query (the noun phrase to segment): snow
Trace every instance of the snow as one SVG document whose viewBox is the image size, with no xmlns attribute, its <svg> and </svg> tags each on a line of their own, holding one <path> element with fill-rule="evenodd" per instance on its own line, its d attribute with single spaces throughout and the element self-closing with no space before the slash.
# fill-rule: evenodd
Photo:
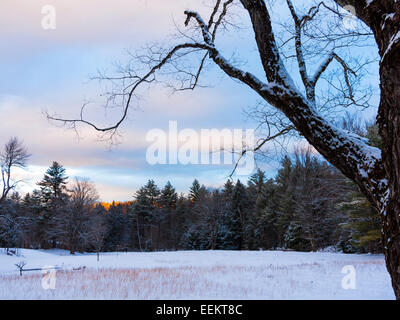
<svg viewBox="0 0 400 320">
<path fill-rule="evenodd" d="M 214 47 L 213 40 L 212 42 L 212 37 L 208 29 L 206 24 L 200 15 L 200 14 L 194 11 L 187 10 L 184 12 L 188 17 L 185 23 L 186 26 L 188 24 L 190 19 L 192 16 L 196 19 L 200 26 L 203 34 L 204 41 L 209 45 L 213 47 Z"/>
<path fill-rule="evenodd" d="M 381 61 L 382 62 L 386 56 L 390 51 L 394 45 L 398 42 L 399 42 L 400 38 L 400 31 L 397 32 L 397 33 L 392 36 L 388 45 L 386 49 L 386 50 L 382 56 Z"/>
<path fill-rule="evenodd" d="M 393 293 L 382 255 L 359 255 L 324 252 L 309 253 L 286 251 L 194 251 L 159 252 L 101 253 L 99 263 L 95 254 L 90 253 L 70 255 L 66 250 L 37 250 L 19 249 L 20 256 L 8 256 L 2 249 L 0 255 L 0 299 L 394 299 Z M 27 262 L 25 268 L 41 268 L 45 266 L 56 266 L 62 269 L 56 271 L 56 288 L 52 290 L 44 290 L 41 286 L 43 276 L 40 271 L 25 272 L 20 276 L 15 264 L 21 261 Z M 356 273 L 356 289 L 342 289 L 342 281 L 346 274 L 342 273 L 343 267 L 349 265 L 354 266 Z"/>
<path fill-rule="evenodd" d="M 391 13 L 389 14 L 384 14 L 384 21 L 382 25 L 381 30 L 384 30 L 386 26 L 386 20 L 394 20 L 395 14 L 396 13 Z"/>
<path fill-rule="evenodd" d="M 334 57 L 334 51 L 331 51 L 320 64 L 320 65 L 315 72 L 313 77 L 310 80 L 310 82 L 314 85 L 315 85 L 319 77 L 328 64 L 331 62 Z"/>
</svg>

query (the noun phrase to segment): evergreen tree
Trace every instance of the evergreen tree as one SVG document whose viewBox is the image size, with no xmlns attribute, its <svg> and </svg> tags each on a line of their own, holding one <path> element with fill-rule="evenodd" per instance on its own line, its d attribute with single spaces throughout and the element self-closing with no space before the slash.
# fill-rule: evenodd
<svg viewBox="0 0 400 320">
<path fill-rule="evenodd" d="M 163 248 L 174 247 L 173 240 L 175 238 L 176 228 L 178 227 L 176 219 L 176 214 L 177 194 L 172 184 L 168 181 L 162 190 L 159 199 L 160 213 L 160 218 L 158 221 L 159 240 L 163 243 Z"/>
<path fill-rule="evenodd" d="M 176 206 L 177 198 L 177 194 L 175 190 L 175 189 L 170 182 L 171 181 L 168 181 L 164 188 L 161 191 L 161 193 L 159 199 L 159 203 L 162 208 L 170 209 L 174 209 Z"/>
<path fill-rule="evenodd" d="M 55 160 L 47 170 L 43 178 L 37 185 L 40 186 L 40 192 L 35 194 L 40 196 L 41 202 L 40 218 L 41 230 L 44 233 L 41 245 L 42 248 L 55 247 L 59 233 L 57 226 L 58 222 L 57 221 L 60 216 L 66 214 L 68 197 L 66 193 L 66 186 L 68 177 L 65 175 L 66 169 Z"/>
<path fill-rule="evenodd" d="M 136 199 L 135 205 L 137 212 L 149 222 L 151 221 L 155 209 L 159 201 L 160 191 L 157 186 L 153 180 L 148 180 L 147 184 L 139 189 L 136 193 L 135 197 Z"/>
<path fill-rule="evenodd" d="M 248 209 L 248 217 L 246 227 L 246 232 L 247 238 L 246 243 L 248 249 L 254 249 L 258 247 L 257 240 L 261 235 L 255 235 L 257 226 L 260 222 L 260 216 L 257 210 L 256 205 L 257 199 L 261 193 L 263 188 L 266 181 L 266 177 L 264 172 L 258 168 L 255 174 L 254 174 L 249 178 L 248 183 L 247 192 L 249 196 L 250 200 L 250 205 Z"/>
<path fill-rule="evenodd" d="M 234 188 L 234 184 L 233 184 L 232 180 L 229 179 L 224 185 L 222 191 L 223 194 L 230 203 L 232 198 Z"/>
<path fill-rule="evenodd" d="M 30 244 L 31 248 L 40 248 L 46 241 L 47 236 L 45 232 L 46 228 L 48 224 L 48 216 L 43 204 L 41 195 L 39 190 L 33 190 L 32 194 L 27 193 L 22 202 L 25 209 L 29 214 L 30 218 L 30 222 L 26 230 L 26 234 L 28 235 L 27 240 Z"/>
<path fill-rule="evenodd" d="M 57 162 L 55 160 L 52 165 L 48 168 L 42 180 L 38 184 L 40 187 L 42 195 L 46 202 L 51 199 L 57 199 L 61 198 L 63 194 L 66 189 L 67 180 L 68 178 L 65 174 L 66 169 Z"/>
<path fill-rule="evenodd" d="M 189 191 L 189 198 L 193 203 L 199 200 L 200 196 L 201 188 L 199 181 L 196 179 L 195 179 L 192 184 Z"/>
<path fill-rule="evenodd" d="M 269 249 L 275 249 L 278 245 L 278 232 L 277 228 L 279 199 L 277 195 L 278 187 L 272 179 L 269 179 L 264 185 L 256 200 L 255 219 L 253 225 L 254 249 L 258 248 Z"/>
<path fill-rule="evenodd" d="M 381 228 L 379 215 L 376 211 L 358 190 L 349 195 L 349 200 L 340 204 L 340 208 L 345 211 L 348 217 L 347 222 L 343 224 L 343 227 L 349 231 L 349 241 L 351 246 L 344 247 L 344 251 L 352 251 L 351 245 L 356 248 L 357 251 L 361 252 L 382 253 L 381 236 Z"/>
<path fill-rule="evenodd" d="M 187 221 L 187 217 L 189 213 L 189 200 L 185 197 L 183 193 L 181 193 L 178 198 L 176 204 L 175 214 L 174 221 L 174 228 L 172 231 L 173 246 L 174 249 L 181 248 L 186 248 L 185 244 L 184 246 L 183 235 L 187 227 L 186 223 Z"/>
<path fill-rule="evenodd" d="M 104 246 L 107 251 L 113 251 L 123 248 L 127 247 L 127 240 L 129 232 L 128 227 L 128 217 L 125 215 L 123 213 L 121 204 L 117 204 L 113 201 L 107 212 L 106 217 L 106 222 L 107 230 L 104 242 Z"/>
<path fill-rule="evenodd" d="M 279 201 L 278 212 L 277 211 L 278 217 L 276 224 L 276 227 L 278 235 L 279 243 L 278 245 L 281 247 L 287 247 L 288 244 L 286 240 L 296 235 L 285 235 L 289 230 L 289 226 L 292 222 L 294 213 L 295 203 L 294 197 L 295 181 L 292 173 L 293 169 L 293 165 L 291 159 L 286 155 L 281 162 L 281 167 L 278 171 L 275 181 L 277 184 Z M 292 234 L 293 227 L 290 230 Z"/>
<path fill-rule="evenodd" d="M 237 248 L 237 234 L 235 231 L 236 227 L 236 223 L 234 219 L 233 208 L 233 193 L 235 186 L 230 178 L 224 185 L 222 190 L 220 196 L 222 202 L 221 207 L 221 218 L 219 234 L 219 243 L 220 249 L 226 249 L 233 250 Z"/>
<path fill-rule="evenodd" d="M 140 188 L 136 193 L 136 201 L 134 207 L 134 212 L 137 216 L 135 220 L 136 220 L 136 227 L 139 233 L 138 237 L 141 238 L 141 245 L 147 250 L 151 250 L 154 246 L 154 240 L 155 226 L 159 224 L 160 217 L 159 212 L 159 207 L 158 203 L 159 201 L 160 191 L 154 181 L 155 180 L 149 180 L 146 185 Z"/>
<path fill-rule="evenodd" d="M 296 152 L 295 157 L 296 159 L 294 164 L 287 156 L 282 160 L 282 167 L 278 172 L 276 179 L 280 198 L 277 212 L 279 216 L 276 223 L 276 227 L 282 247 L 305 251 L 312 250 L 317 250 L 335 242 L 339 239 L 337 227 L 342 217 L 335 205 L 340 199 L 340 195 L 345 194 L 343 186 L 345 180 L 339 172 L 325 162 L 321 161 L 316 157 L 312 156 L 309 148 Z"/>
<path fill-rule="evenodd" d="M 252 175 L 249 179 L 248 184 L 248 191 L 249 195 L 251 198 L 251 200 L 255 202 L 257 198 L 257 196 L 261 193 L 263 188 L 266 181 L 266 177 L 265 172 L 258 168 L 256 173 Z"/>
<path fill-rule="evenodd" d="M 232 228 L 231 230 L 235 238 L 235 242 L 237 249 L 241 250 L 245 248 L 246 242 L 246 224 L 247 222 L 250 203 L 251 203 L 245 186 L 238 180 L 233 191 L 232 200 L 232 214 L 231 218 L 232 220 L 231 224 Z"/>
</svg>

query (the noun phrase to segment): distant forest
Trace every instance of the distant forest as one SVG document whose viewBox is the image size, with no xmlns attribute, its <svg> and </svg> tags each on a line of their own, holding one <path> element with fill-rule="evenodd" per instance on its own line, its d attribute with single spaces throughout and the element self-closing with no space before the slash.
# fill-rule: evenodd
<svg viewBox="0 0 400 320">
<path fill-rule="evenodd" d="M 271 250 L 280 249 L 310 251 L 332 249 L 348 253 L 381 252 L 379 216 L 359 191 L 357 187 L 332 166 L 307 150 L 299 150 L 293 157 L 285 156 L 275 177 L 269 180 L 263 171 L 259 170 L 246 182 L 227 180 L 221 189 L 207 188 L 195 179 L 187 194 L 178 194 L 170 182 L 160 189 L 151 179 L 134 194 L 133 201 L 108 204 L 99 202 L 95 187 L 90 181 L 77 179 L 67 185 L 68 179 L 65 168 L 57 162 L 53 163 L 37 184 L 38 188 L 22 197 L 16 192 L 12 192 L 0 202 L 0 247 L 10 248 L 19 247 L 39 249 L 60 248 L 74 252 L 189 250 Z"/>
</svg>

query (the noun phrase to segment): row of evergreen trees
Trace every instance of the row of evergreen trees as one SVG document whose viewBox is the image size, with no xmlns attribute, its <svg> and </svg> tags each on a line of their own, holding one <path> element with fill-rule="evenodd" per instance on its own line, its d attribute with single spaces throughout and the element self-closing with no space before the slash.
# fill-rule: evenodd
<svg viewBox="0 0 400 320">
<path fill-rule="evenodd" d="M 107 206 L 99 202 L 94 185 L 85 180 L 77 179 L 67 187 L 68 178 L 64 168 L 55 161 L 38 184 L 38 189 L 22 198 L 16 193 L 0 204 L 0 247 L 55 248 L 69 249 L 72 253 L 79 251 L 151 250 L 213 249 L 248 250 L 271 249 L 289 249 L 305 251 L 315 251 L 333 246 L 345 252 L 381 252 L 379 216 L 358 191 L 356 187 L 332 166 L 312 155 L 309 150 L 296 152 L 294 158 L 284 157 L 275 178 L 268 179 L 263 171 L 259 170 L 244 185 L 239 179 L 235 182 L 229 179 L 221 189 L 206 188 L 195 179 L 187 195 L 177 193 L 169 181 L 161 190 L 152 179 L 137 191 L 132 202 L 117 203 Z"/>
</svg>

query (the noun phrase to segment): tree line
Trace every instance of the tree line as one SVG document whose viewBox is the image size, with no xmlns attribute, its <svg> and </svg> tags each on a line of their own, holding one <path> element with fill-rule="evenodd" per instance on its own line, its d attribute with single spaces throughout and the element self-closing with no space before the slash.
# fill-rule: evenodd
<svg viewBox="0 0 400 320">
<path fill-rule="evenodd" d="M 34 191 L 21 196 L 15 190 L 0 203 L 0 247 L 19 247 L 41 249 L 58 248 L 67 249 L 72 253 L 89 251 L 93 252 L 122 250 L 139 251 L 172 250 L 261 250 L 288 249 L 304 251 L 316 251 L 331 247 L 344 252 L 381 252 L 379 215 L 353 183 L 342 175 L 339 171 L 308 149 L 299 149 L 293 157 L 283 156 L 276 177 L 270 178 L 260 169 L 245 182 L 228 179 L 222 188 L 207 188 L 195 178 L 187 194 L 178 194 L 170 182 L 160 189 L 151 179 L 134 194 L 134 201 L 106 205 L 99 201 L 94 184 L 85 179 L 76 178 L 69 183 L 65 168 L 57 162 L 53 162 Z"/>
</svg>

